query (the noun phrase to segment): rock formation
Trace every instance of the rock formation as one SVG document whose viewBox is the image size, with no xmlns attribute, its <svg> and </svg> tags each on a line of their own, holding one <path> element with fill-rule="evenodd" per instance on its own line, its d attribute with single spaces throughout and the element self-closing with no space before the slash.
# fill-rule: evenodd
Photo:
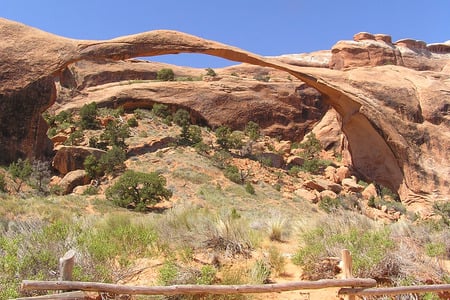
<svg viewBox="0 0 450 300">
<path fill-rule="evenodd" d="M 402 54 L 403 64 L 390 64 L 374 67 L 362 67 L 340 70 L 348 65 L 345 58 L 339 60 L 336 55 L 345 52 L 334 50 L 332 58 L 334 69 L 295 66 L 284 63 L 274 58 L 265 58 L 233 47 L 174 31 L 154 31 L 103 41 L 82 41 L 63 38 L 5 19 L 0 19 L 0 79 L 2 83 L 0 87 L 0 149 L 3 161 L 10 161 L 21 156 L 41 156 L 49 149 L 43 121 L 39 114 L 54 103 L 55 95 L 54 77 L 59 75 L 69 64 L 77 61 L 107 58 L 119 60 L 134 57 L 181 53 L 200 53 L 212 55 L 235 61 L 275 68 L 289 73 L 320 92 L 324 101 L 333 107 L 341 117 L 342 129 L 348 140 L 348 146 L 354 168 L 368 180 L 377 182 L 398 191 L 403 201 L 408 202 L 420 199 L 427 201 L 448 198 L 450 169 L 448 156 L 450 141 L 449 120 L 448 116 L 450 87 L 450 59 L 445 46 L 423 49 L 425 57 L 430 51 L 430 67 L 417 67 L 405 62 L 406 55 Z M 408 59 L 422 54 L 416 49 L 410 49 Z M 380 37 L 379 43 L 388 41 L 387 37 Z M 433 53 L 432 49 L 439 49 L 439 53 Z"/>
<path fill-rule="evenodd" d="M 286 72 L 275 72 L 271 69 L 251 66 L 243 66 L 221 70 L 214 80 L 201 80 L 201 76 L 205 73 L 205 69 L 185 68 L 158 63 L 139 61 L 119 61 L 104 60 L 99 62 L 84 61 L 70 65 L 63 71 L 64 77 L 60 82 L 59 95 L 57 99 L 58 110 L 79 109 L 84 103 L 97 102 L 98 106 L 114 107 L 121 106 L 130 111 L 136 108 L 151 108 L 154 103 L 164 103 L 174 111 L 179 108 L 189 109 L 192 123 L 207 125 L 213 128 L 223 125 L 242 130 L 249 121 L 257 121 L 265 134 L 292 140 L 301 140 L 304 134 L 310 131 L 315 123 L 321 119 L 329 107 L 321 99 L 321 93 L 297 80 L 288 80 Z M 146 78 L 154 79 L 160 68 L 172 68 L 178 77 L 191 78 L 190 80 L 167 82 L 147 82 Z M 249 76 L 246 74 L 266 74 L 271 77 L 271 82 L 264 82 L 253 79 L 254 75 Z M 123 73 L 116 74 L 121 69 Z"/>
</svg>

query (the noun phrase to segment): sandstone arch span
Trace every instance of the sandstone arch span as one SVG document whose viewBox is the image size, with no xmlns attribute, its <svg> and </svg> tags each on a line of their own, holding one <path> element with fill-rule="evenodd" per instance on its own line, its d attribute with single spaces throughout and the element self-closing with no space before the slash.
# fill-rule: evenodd
<svg viewBox="0 0 450 300">
<path fill-rule="evenodd" d="M 421 91 L 415 83 L 416 77 L 424 77 L 408 70 L 408 80 L 413 83 L 410 89 L 399 95 L 389 76 L 394 77 L 399 70 L 394 66 L 376 69 L 357 69 L 342 71 L 310 67 L 297 67 L 283 63 L 275 59 L 265 58 L 240 49 L 179 32 L 162 30 L 152 31 L 105 41 L 86 41 L 69 39 L 50 34 L 6 19 L 0 19 L 0 104 L 0 149 L 3 161 L 10 161 L 21 156 L 35 156 L 44 154 L 51 148 L 45 134 L 46 126 L 40 114 L 54 103 L 55 95 L 54 77 L 69 64 L 79 60 L 101 58 L 122 59 L 134 57 L 182 53 L 199 53 L 217 56 L 234 61 L 275 68 L 287 72 L 320 91 L 326 101 L 338 111 L 342 118 L 342 128 L 348 139 L 354 167 L 364 176 L 397 190 L 404 200 L 410 195 L 448 195 L 448 160 L 445 156 L 449 139 L 448 132 L 444 135 L 444 143 L 433 144 L 429 141 L 437 135 L 436 131 L 421 126 L 421 118 L 411 120 L 410 116 L 423 115 L 424 108 L 416 104 L 405 100 L 413 90 L 417 93 Z M 375 77 L 378 85 L 385 86 L 380 93 L 371 82 Z M 380 71 L 389 75 L 387 81 L 377 77 Z M 429 92 L 438 98 L 439 87 Z M 442 159 L 435 159 L 438 153 Z M 433 152 L 423 148 L 430 147 Z"/>
</svg>

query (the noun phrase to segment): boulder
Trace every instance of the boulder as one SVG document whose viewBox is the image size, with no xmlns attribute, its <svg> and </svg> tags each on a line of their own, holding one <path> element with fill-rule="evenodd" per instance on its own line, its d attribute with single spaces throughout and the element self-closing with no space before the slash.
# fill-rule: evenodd
<svg viewBox="0 0 450 300">
<path fill-rule="evenodd" d="M 324 171 L 324 174 L 325 178 L 333 182 L 337 183 L 336 170 L 336 168 L 332 166 L 327 166 Z"/>
<path fill-rule="evenodd" d="M 257 159 L 264 164 L 268 166 L 278 168 L 282 168 L 284 165 L 284 159 L 282 155 L 276 153 L 270 152 L 265 152 L 257 155 Z"/>
<path fill-rule="evenodd" d="M 336 199 L 337 198 L 337 194 L 334 192 L 330 190 L 325 190 L 321 192 L 320 193 L 320 198 L 321 200 L 325 198 L 326 197 L 328 197 L 332 199 Z"/>
<path fill-rule="evenodd" d="M 276 152 L 281 154 L 282 155 L 287 156 L 290 154 L 292 143 L 291 141 L 281 141 L 277 143 L 274 146 Z"/>
<path fill-rule="evenodd" d="M 351 173 L 349 168 L 346 166 L 340 166 L 340 167 L 336 169 L 335 178 L 336 176 L 336 183 L 341 183 L 344 178 L 346 178 L 350 177 Z"/>
<path fill-rule="evenodd" d="M 295 192 L 296 195 L 303 198 L 308 201 L 312 203 L 316 203 L 319 201 L 320 197 L 317 192 L 304 189 L 297 189 Z"/>
<path fill-rule="evenodd" d="M 346 190 L 350 192 L 358 193 L 363 191 L 364 189 L 365 188 L 361 185 L 357 184 L 356 180 L 355 180 L 352 178 L 344 178 L 342 181 L 342 185 L 344 188 Z"/>
<path fill-rule="evenodd" d="M 81 185 L 85 185 L 89 182 L 89 178 L 84 170 L 75 170 L 67 173 L 61 180 L 58 185 L 59 185 L 64 195 L 71 193 L 75 187 Z"/>
<path fill-rule="evenodd" d="M 362 191 L 362 195 L 364 199 L 368 200 L 373 197 L 377 197 L 377 191 L 375 185 L 372 183 L 371 183 Z"/>
<path fill-rule="evenodd" d="M 305 159 L 298 156 L 289 156 L 286 160 L 286 165 L 291 166 L 302 166 L 304 163 Z"/>
<path fill-rule="evenodd" d="M 326 190 L 330 190 L 336 193 L 340 193 L 342 189 L 341 185 L 335 183 L 328 180 L 322 179 L 316 179 L 312 180 L 304 181 L 303 186 L 309 189 L 315 190 L 319 192 Z"/>
<path fill-rule="evenodd" d="M 71 171 L 75 170 L 84 169 L 84 161 L 88 155 L 93 155 L 99 159 L 106 151 L 95 148 L 80 146 L 63 146 L 57 151 L 52 163 L 52 166 L 62 174 L 64 175 Z"/>
</svg>

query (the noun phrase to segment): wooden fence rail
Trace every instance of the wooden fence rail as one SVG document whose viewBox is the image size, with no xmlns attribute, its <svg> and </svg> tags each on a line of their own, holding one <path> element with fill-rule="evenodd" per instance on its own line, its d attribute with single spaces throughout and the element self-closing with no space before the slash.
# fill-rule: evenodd
<svg viewBox="0 0 450 300">
<path fill-rule="evenodd" d="M 163 286 L 127 286 L 123 285 L 89 282 L 61 281 L 35 281 L 23 280 L 21 287 L 22 290 L 76 290 L 86 291 L 105 292 L 117 294 L 140 295 L 164 295 L 187 294 L 235 294 L 258 293 L 280 292 L 298 290 L 322 289 L 332 287 L 372 287 L 376 286 L 376 281 L 372 279 L 351 278 L 353 279 L 342 279 L 338 280 L 328 279 L 316 281 L 304 281 L 274 284 L 252 285 L 185 285 Z"/>
<path fill-rule="evenodd" d="M 345 249 L 342 252 L 342 263 L 341 267 L 344 279 L 326 279 L 315 281 L 304 281 L 273 284 L 253 285 L 185 285 L 163 286 L 131 286 L 93 282 L 81 282 L 71 281 L 74 262 L 75 252 L 71 250 L 64 255 L 60 260 L 60 281 L 34 281 L 26 280 L 22 281 L 21 289 L 24 291 L 29 290 L 79 291 L 75 292 L 59 294 L 61 297 L 52 298 L 52 296 L 42 296 L 35 298 L 22 298 L 25 299 L 84 299 L 82 292 L 94 292 L 133 295 L 147 295 L 208 294 L 246 294 L 261 293 L 284 292 L 288 291 L 322 289 L 334 287 L 339 288 L 338 295 L 342 295 L 345 299 L 352 300 L 357 296 L 397 295 L 414 293 L 418 294 L 430 292 L 437 293 L 446 297 L 450 294 L 450 284 L 410 286 L 383 288 L 375 288 L 377 283 L 375 279 L 359 278 L 352 278 L 352 259 L 349 251 Z"/>
</svg>

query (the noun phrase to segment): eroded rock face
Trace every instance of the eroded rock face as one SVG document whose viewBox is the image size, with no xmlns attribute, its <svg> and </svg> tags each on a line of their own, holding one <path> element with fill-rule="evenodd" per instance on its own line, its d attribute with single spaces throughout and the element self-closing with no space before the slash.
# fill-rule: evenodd
<svg viewBox="0 0 450 300">
<path fill-rule="evenodd" d="M 58 103 L 59 110 L 78 109 L 85 103 L 97 102 L 98 106 L 115 107 L 121 106 L 130 111 L 139 108 L 151 108 L 154 103 L 164 103 L 174 111 L 179 108 L 187 109 L 190 113 L 193 123 L 215 127 L 226 125 L 234 129 L 243 130 L 249 121 L 257 122 L 266 135 L 277 136 L 291 140 L 301 140 L 304 134 L 310 131 L 315 123 L 321 119 L 329 107 L 322 99 L 321 94 L 316 90 L 297 80 L 288 81 L 285 74 L 270 74 L 270 68 L 252 68 L 252 72 L 266 72 L 271 75 L 273 81 L 269 82 L 258 81 L 245 75 L 248 71 L 248 67 L 233 67 L 231 76 L 229 69 L 216 70 L 220 75 L 213 81 L 198 80 L 205 71 L 202 69 L 184 68 L 152 62 L 124 61 L 101 61 L 100 63 L 92 62 L 84 62 L 66 67 L 71 71 L 65 74 L 65 80 L 72 83 L 72 88 L 61 87 Z M 161 67 L 172 68 L 177 76 L 196 78 L 194 81 L 150 82 L 140 78 L 151 78 Z M 118 69 L 123 69 L 123 74 L 115 80 L 112 74 Z"/>
<path fill-rule="evenodd" d="M 440 71 L 443 65 L 440 59 L 450 53 L 450 44 L 443 43 L 427 45 L 424 41 L 409 39 L 402 39 L 392 43 L 391 36 L 384 34 L 373 34 L 365 32 L 361 32 L 354 35 L 353 41 L 340 41 L 332 47 L 332 54 L 329 65 L 333 69 L 343 69 L 356 67 L 369 66 L 396 65 L 419 70 L 429 70 Z"/>
<path fill-rule="evenodd" d="M 67 66 L 75 61 L 107 58 L 119 60 L 134 57 L 181 53 L 200 53 L 218 56 L 230 60 L 274 68 L 287 72 L 319 91 L 325 101 L 337 111 L 342 121 L 342 129 L 347 138 L 348 146 L 354 168 L 366 179 L 385 185 L 398 192 L 404 201 L 418 197 L 425 200 L 448 199 L 450 183 L 449 179 L 450 121 L 448 116 L 450 81 L 450 57 L 446 54 L 431 53 L 430 57 L 420 51 L 402 52 L 401 45 L 392 49 L 387 38 L 369 40 L 370 50 L 375 49 L 375 57 L 392 56 L 399 61 L 395 48 L 400 51 L 403 64 L 398 63 L 368 68 L 355 68 L 344 71 L 338 69 L 360 65 L 346 63 L 346 57 L 353 61 L 364 60 L 366 50 L 358 52 L 353 44 L 333 49 L 335 56 L 341 53 L 343 58 L 335 63 L 334 69 L 290 65 L 273 58 L 265 58 L 233 47 L 174 31 L 153 31 L 119 38 L 108 41 L 83 41 L 67 39 L 49 34 L 12 21 L 0 19 L 0 53 L 9 53 L 0 57 L 0 98 L 2 106 L 0 117 L 2 124 L 0 152 L 8 154 L 7 161 L 22 155 L 32 156 L 41 155 L 42 148 L 37 146 L 46 138 L 43 131 L 37 129 L 37 114 L 53 102 L 50 96 L 40 109 L 38 97 L 30 103 L 25 100 L 26 95 L 32 95 L 35 86 L 37 95 L 43 95 L 54 88 L 48 83 L 50 76 L 61 72 Z M 23 131 L 9 124 L 13 118 L 23 120 Z M 27 108 L 21 111 L 12 99 L 21 100 Z M 408 68 L 409 62 L 404 63 L 407 56 L 418 65 Z M 375 43 L 386 43 L 386 48 L 371 47 Z M 16 132 L 22 134 L 14 138 Z"/>
</svg>

